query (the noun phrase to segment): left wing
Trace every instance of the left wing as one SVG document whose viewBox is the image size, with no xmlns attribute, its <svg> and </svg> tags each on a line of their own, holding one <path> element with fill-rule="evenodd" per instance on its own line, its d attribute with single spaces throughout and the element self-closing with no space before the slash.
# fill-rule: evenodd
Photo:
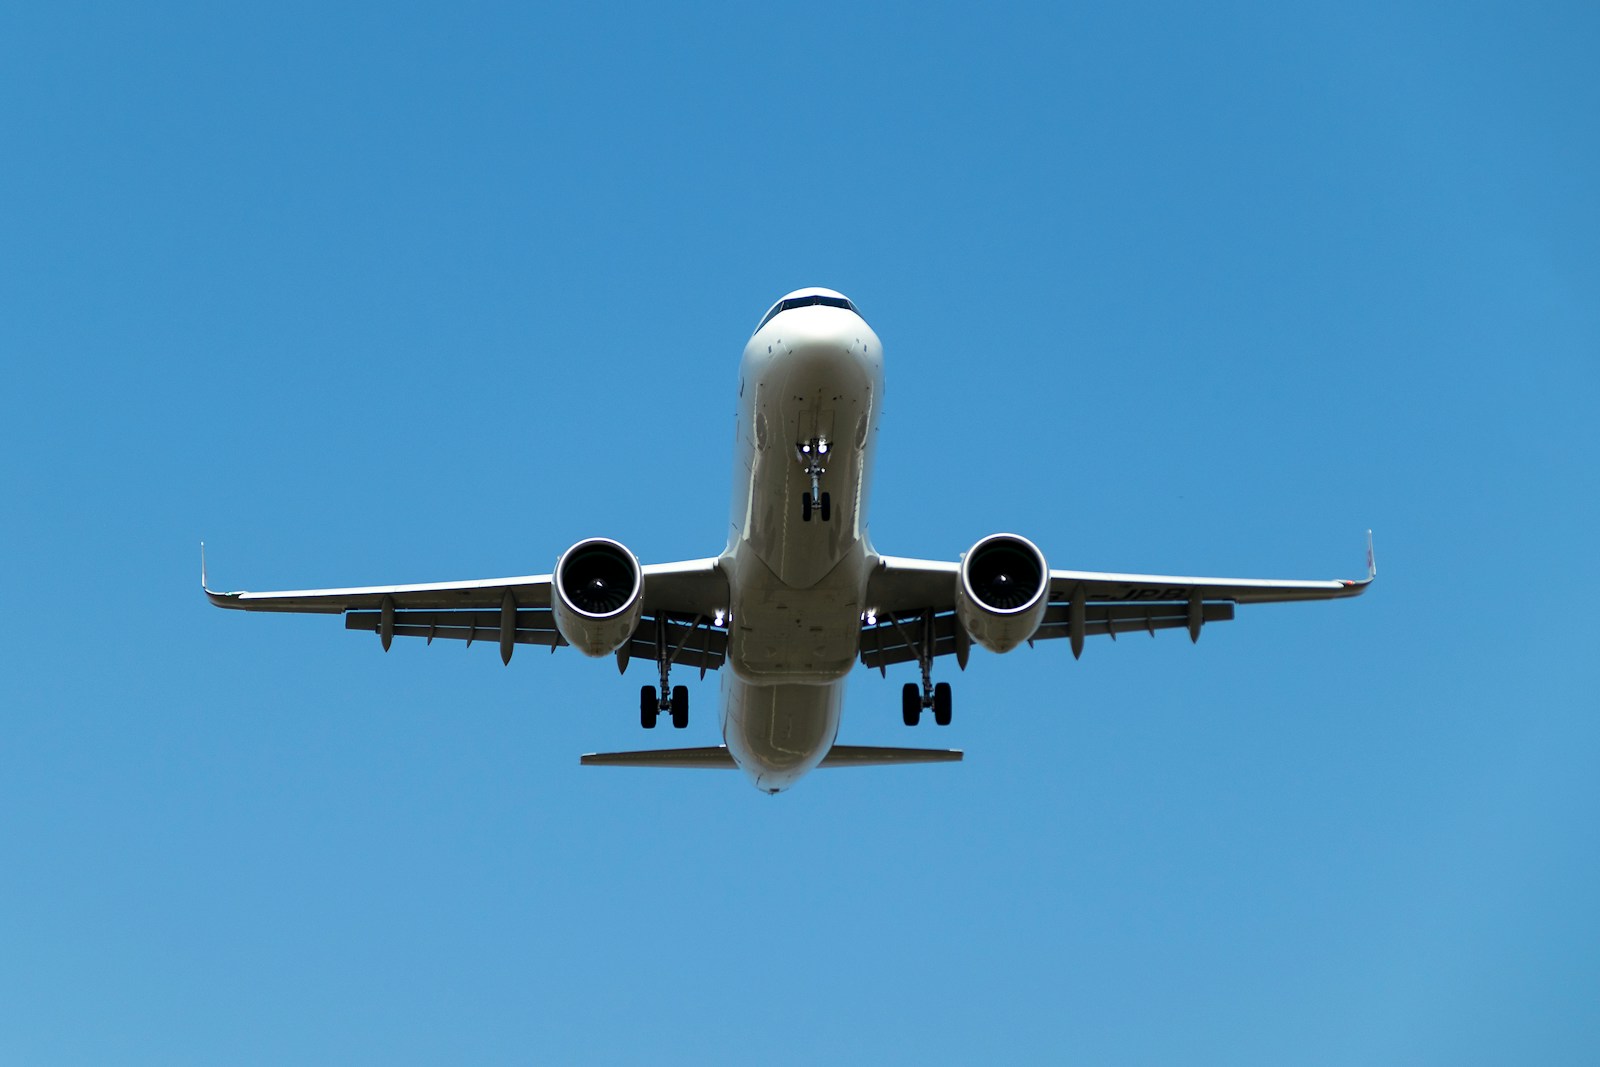
<svg viewBox="0 0 1600 1067">
<path fill-rule="evenodd" d="M 1029 641 L 1068 637 L 1077 656 L 1087 636 L 1166 629 L 1185 628 L 1196 641 L 1204 623 L 1232 620 L 1236 604 L 1335 599 L 1361 595 L 1377 575 L 1368 532 L 1367 577 L 1361 580 L 1298 581 L 1294 580 L 1214 578 L 1061 570 L 1050 570 L 1048 606 L 1041 625 Z M 882 670 L 891 664 L 918 660 L 923 655 L 956 654 L 964 667 L 967 645 L 954 612 L 959 563 L 881 556 L 867 588 L 870 612 L 863 624 L 860 658 L 865 666 Z"/>
<path fill-rule="evenodd" d="M 345 629 L 378 632 L 386 650 L 393 636 L 463 640 L 469 645 L 476 640 L 499 644 L 504 662 L 518 643 L 556 647 L 567 644 L 556 627 L 551 609 L 551 574 L 450 582 L 266 592 L 219 592 L 208 588 L 202 555 L 202 588 L 212 605 L 237 610 L 345 615 Z M 706 670 L 720 667 L 726 655 L 726 629 L 714 623 L 716 613 L 727 605 L 727 586 L 717 558 L 642 566 L 644 619 L 619 654 L 619 665 L 633 655 L 654 660 L 663 641 L 674 663 Z"/>
</svg>

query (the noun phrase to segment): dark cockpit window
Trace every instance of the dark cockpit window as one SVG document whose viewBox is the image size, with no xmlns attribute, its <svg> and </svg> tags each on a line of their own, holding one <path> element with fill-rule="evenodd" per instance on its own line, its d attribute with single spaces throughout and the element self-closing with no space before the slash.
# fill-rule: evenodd
<svg viewBox="0 0 1600 1067">
<path fill-rule="evenodd" d="M 790 309 L 808 306 L 826 306 L 844 309 L 860 314 L 855 307 L 847 298 L 819 294 L 788 298 L 781 301 L 770 310 L 758 325 L 757 332 L 779 313 Z"/>
</svg>

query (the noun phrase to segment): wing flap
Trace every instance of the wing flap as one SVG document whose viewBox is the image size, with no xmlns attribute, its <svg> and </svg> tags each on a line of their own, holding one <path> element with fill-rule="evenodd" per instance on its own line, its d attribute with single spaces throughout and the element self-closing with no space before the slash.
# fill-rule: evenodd
<svg viewBox="0 0 1600 1067">
<path fill-rule="evenodd" d="M 476 611 L 447 612 L 397 611 L 394 618 L 393 636 L 449 640 L 498 642 L 501 631 L 500 612 Z M 512 642 L 552 647 L 568 644 L 555 628 L 553 612 L 546 610 L 519 610 Z M 381 629 L 382 612 L 348 612 L 345 617 L 345 629 L 379 633 Z"/>
<path fill-rule="evenodd" d="M 1085 608 L 1085 636 L 1092 636 L 1155 631 L 1161 629 L 1188 627 L 1190 606 L 1186 603 L 1088 604 Z M 920 616 L 900 617 L 898 627 L 893 618 L 886 619 L 880 616 L 876 625 L 863 625 L 860 660 L 869 669 L 882 669 L 894 664 L 917 661 L 921 629 Z M 1041 624 L 1030 640 L 1035 641 L 1070 637 L 1070 604 L 1051 604 Z M 956 629 L 960 624 L 952 612 L 933 617 L 934 632 L 933 653 L 935 657 L 956 653 L 957 645 Z M 1204 624 L 1234 619 L 1234 605 L 1226 600 L 1203 603 L 1202 616 Z"/>
<path fill-rule="evenodd" d="M 1149 603 L 1133 605 L 1086 605 L 1084 635 L 1089 636 L 1149 631 L 1153 636 L 1155 630 L 1187 627 L 1189 623 L 1189 605 L 1185 603 Z M 1070 637 L 1070 605 L 1053 605 L 1047 611 L 1043 621 L 1031 641 Z M 1201 620 L 1205 623 L 1229 621 L 1234 618 L 1234 606 L 1230 601 L 1203 602 Z"/>
<path fill-rule="evenodd" d="M 500 637 L 501 612 L 470 610 L 466 611 L 395 611 L 393 636 L 459 641 L 497 643 Z M 703 670 L 718 670 L 726 659 L 727 631 L 701 620 L 698 624 L 668 617 L 665 630 L 669 657 L 674 665 Z M 568 644 L 556 627 L 552 610 L 527 609 L 517 611 L 513 643 L 557 648 Z M 629 656 L 653 661 L 656 654 L 655 634 L 657 629 L 654 618 L 645 617 L 626 646 Z M 355 611 L 346 613 L 345 628 L 349 630 L 382 633 L 382 612 Z"/>
<path fill-rule="evenodd" d="M 893 664 L 916 661 L 923 630 L 922 614 L 918 612 L 907 615 L 878 615 L 875 624 L 864 624 L 862 629 L 860 659 L 868 669 L 880 669 Z M 933 656 L 954 654 L 956 650 L 958 621 L 952 611 L 933 615 Z"/>
<path fill-rule="evenodd" d="M 680 618 L 667 617 L 665 638 L 671 664 L 704 670 L 719 669 L 725 660 L 728 637 L 726 628 L 716 626 L 707 618 L 685 621 Z M 656 626 L 653 620 L 646 618 L 639 626 L 626 646 L 629 656 L 654 661 L 656 654 Z"/>
</svg>

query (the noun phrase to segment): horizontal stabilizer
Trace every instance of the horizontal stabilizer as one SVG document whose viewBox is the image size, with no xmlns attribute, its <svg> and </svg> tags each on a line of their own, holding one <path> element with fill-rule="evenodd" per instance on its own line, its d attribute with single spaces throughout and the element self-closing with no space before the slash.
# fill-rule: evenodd
<svg viewBox="0 0 1600 1067">
<path fill-rule="evenodd" d="M 581 765 L 608 766 L 663 767 L 706 769 L 736 769 L 736 765 L 726 747 L 722 746 L 584 754 L 580 758 Z"/>
<path fill-rule="evenodd" d="M 727 748 L 723 746 L 585 754 L 580 757 L 581 765 L 602 766 L 657 767 L 704 769 L 733 769 L 737 766 Z M 820 767 L 878 766 L 900 764 L 956 762 L 963 759 L 961 750 L 835 745 L 822 760 Z"/>
<path fill-rule="evenodd" d="M 964 758 L 961 750 L 835 745 L 823 759 L 820 767 L 875 766 L 901 764 L 959 762 Z"/>
</svg>

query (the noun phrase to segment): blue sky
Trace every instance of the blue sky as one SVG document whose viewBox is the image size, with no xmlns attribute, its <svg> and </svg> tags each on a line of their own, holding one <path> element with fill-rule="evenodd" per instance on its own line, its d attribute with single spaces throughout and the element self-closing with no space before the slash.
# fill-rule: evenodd
<svg viewBox="0 0 1600 1067">
<path fill-rule="evenodd" d="M 1600 301 L 1600 17 L 1591 5 L 1118 5 L 1113 9 L 710 5 L 555 12 L 510 5 L 57 5 L 0 13 L 0 355 L 6 605 L 0 624 L 0 1062 L 23 1063 L 969 1062 L 981 1058 L 1109 1064 L 1584 1064 L 1600 1055 L 1600 724 L 1594 686 Z M 649 561 L 702 556 L 722 547 L 736 358 L 759 314 L 782 292 L 815 283 L 851 294 L 885 341 L 889 390 L 871 514 L 880 550 L 949 559 L 994 529 L 1027 533 L 1058 567 L 1315 578 L 1359 576 L 1365 529 L 1376 529 L 1381 580 L 1358 602 L 1246 609 L 1191 647 L 1182 635 L 973 657 L 948 730 L 898 724 L 898 675 L 853 677 L 841 741 L 964 747 L 963 766 L 822 772 L 773 799 L 733 775 L 579 769 L 580 751 L 639 746 L 635 686 L 603 661 L 400 643 L 388 654 L 333 619 L 223 615 L 199 597 L 197 541 L 207 539 L 215 585 L 259 589 L 538 573 L 581 536 L 616 536 Z M 715 679 L 693 683 L 697 721 L 675 743 L 715 743 Z"/>
</svg>

